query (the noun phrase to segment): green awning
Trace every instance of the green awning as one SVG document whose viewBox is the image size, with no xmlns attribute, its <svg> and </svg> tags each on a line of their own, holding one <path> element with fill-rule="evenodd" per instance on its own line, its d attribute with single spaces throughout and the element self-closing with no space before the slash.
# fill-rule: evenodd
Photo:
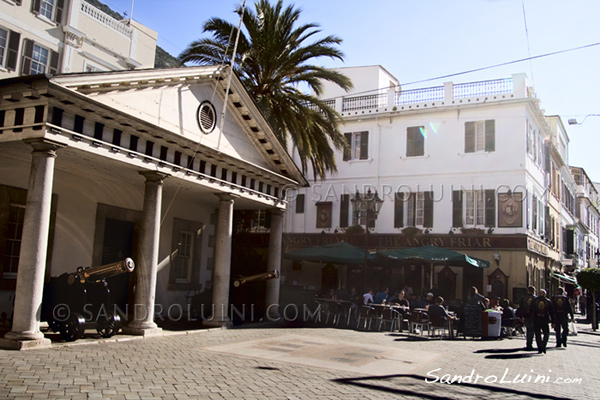
<svg viewBox="0 0 600 400">
<path fill-rule="evenodd" d="M 572 284 L 576 286 L 579 286 L 577 281 L 576 278 L 559 273 L 555 272 L 553 272 L 552 275 L 560 280 L 564 281 L 565 283 Z"/>
<path fill-rule="evenodd" d="M 335 243 L 301 249 L 288 253 L 284 254 L 284 258 L 299 261 L 307 261 L 323 263 L 358 264 L 365 264 L 365 261 L 370 261 L 374 259 L 374 255 L 369 253 L 361 248 L 349 244 L 342 241 Z"/>
<path fill-rule="evenodd" d="M 435 265 L 472 266 L 478 268 L 488 268 L 491 262 L 469 256 L 463 253 L 431 245 L 414 248 L 408 248 L 389 250 L 378 251 L 376 255 L 393 260 L 410 262 L 413 261 L 423 261 Z"/>
</svg>

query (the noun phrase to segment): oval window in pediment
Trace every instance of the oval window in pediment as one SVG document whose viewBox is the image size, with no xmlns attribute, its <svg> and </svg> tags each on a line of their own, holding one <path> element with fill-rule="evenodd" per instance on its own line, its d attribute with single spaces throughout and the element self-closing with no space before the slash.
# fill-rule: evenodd
<svg viewBox="0 0 600 400">
<path fill-rule="evenodd" d="M 198 108 L 197 115 L 198 124 L 200 129 L 204 134 L 208 134 L 212 132 L 216 125 L 216 112 L 214 106 L 208 101 L 203 101 Z"/>
</svg>

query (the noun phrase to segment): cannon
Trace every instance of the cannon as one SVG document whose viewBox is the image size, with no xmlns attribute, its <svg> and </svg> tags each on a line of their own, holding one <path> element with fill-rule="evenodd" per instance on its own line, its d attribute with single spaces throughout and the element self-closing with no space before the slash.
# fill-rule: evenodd
<svg viewBox="0 0 600 400">
<path fill-rule="evenodd" d="M 126 297 L 126 293 L 111 292 L 111 278 L 130 273 L 134 270 L 135 265 L 131 257 L 120 261 L 100 266 L 84 268 L 79 266 L 75 272 L 65 273 L 52 279 L 45 285 L 42 306 L 41 320 L 47 322 L 50 329 L 54 332 L 58 332 L 65 341 L 73 341 L 79 339 L 83 334 L 86 328 L 93 325 L 101 336 L 106 338 L 114 335 L 121 329 L 121 319 L 116 311 L 118 307 L 124 308 L 125 304 L 118 304 L 117 298 Z"/>
<path fill-rule="evenodd" d="M 275 279 L 279 278 L 279 273 L 277 269 L 263 273 L 256 274 L 248 276 L 241 276 L 236 279 L 233 283 L 234 287 L 238 287 L 252 281 L 258 280 Z"/>
</svg>

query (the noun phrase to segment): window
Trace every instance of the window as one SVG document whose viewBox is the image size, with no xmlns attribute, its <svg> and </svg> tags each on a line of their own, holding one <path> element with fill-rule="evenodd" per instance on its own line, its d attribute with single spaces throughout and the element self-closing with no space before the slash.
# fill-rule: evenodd
<svg viewBox="0 0 600 400">
<path fill-rule="evenodd" d="M 3 279 L 12 278 L 16 280 L 19 261 L 25 210 L 25 205 L 22 204 L 10 203 L 9 210 L 8 219 L 6 223 L 7 229 L 7 234 L 5 240 L 5 246 L 6 246 L 4 258 Z"/>
<path fill-rule="evenodd" d="M 193 236 L 192 232 L 182 231 L 179 234 L 179 250 L 175 262 L 175 283 L 188 283 L 191 281 L 192 261 L 192 249 L 193 251 L 192 240 Z"/>
<path fill-rule="evenodd" d="M 59 54 L 56 52 L 48 49 L 28 39 L 24 39 L 24 49 L 22 67 L 22 75 L 31 75 L 48 73 L 55 74 L 58 72 L 58 62 Z"/>
<path fill-rule="evenodd" d="M 172 290 L 183 290 L 191 288 L 199 283 L 200 274 L 202 237 L 205 224 L 199 222 L 175 218 L 173 220 L 173 226 L 171 247 L 172 251 L 169 273 L 169 283 L 168 288 Z"/>
<path fill-rule="evenodd" d="M 399 228 L 407 226 L 433 227 L 433 192 L 427 191 L 428 192 L 405 193 L 400 192 L 396 194 L 394 202 L 394 227 Z"/>
<path fill-rule="evenodd" d="M 465 153 L 481 152 L 485 151 L 486 152 L 495 151 L 495 120 L 484 120 L 486 121 L 467 122 L 465 125 Z"/>
<path fill-rule="evenodd" d="M 62 16 L 64 5 L 65 0 L 33 0 L 32 5 L 32 12 L 42 17 L 59 24 L 62 22 Z"/>
<path fill-rule="evenodd" d="M 418 127 L 409 127 L 407 130 L 407 150 L 406 155 L 407 157 L 416 156 L 424 156 L 424 147 L 425 135 L 424 126 Z"/>
<path fill-rule="evenodd" d="M 492 227 L 496 226 L 496 213 L 495 190 L 492 189 L 488 190 L 477 190 L 453 191 L 453 208 L 452 227 L 462 227 L 463 225 L 472 226 L 481 226 Z"/>
<path fill-rule="evenodd" d="M 348 147 L 344 150 L 343 161 L 358 160 L 364 160 L 368 159 L 368 132 L 366 131 L 361 132 L 345 133 L 345 136 L 348 143 Z"/>
<path fill-rule="evenodd" d="M 20 42 L 20 34 L 16 32 L 0 28 L 0 67 L 6 68 L 7 70 L 12 71 L 16 70 L 17 59 L 19 46 Z"/>
</svg>

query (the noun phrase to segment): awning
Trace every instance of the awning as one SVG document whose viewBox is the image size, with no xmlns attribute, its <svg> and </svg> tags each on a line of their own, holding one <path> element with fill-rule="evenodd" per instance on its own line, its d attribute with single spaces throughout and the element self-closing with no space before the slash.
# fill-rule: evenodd
<svg viewBox="0 0 600 400">
<path fill-rule="evenodd" d="M 408 248 L 378 251 L 377 254 L 378 256 L 394 260 L 403 261 L 423 261 L 435 265 L 472 266 L 478 268 L 488 268 L 491 262 L 469 256 L 465 254 L 451 250 L 430 245 L 414 248 Z"/>
<path fill-rule="evenodd" d="M 360 248 L 342 241 L 335 243 L 301 249 L 288 253 L 284 254 L 284 258 L 293 260 L 326 263 L 357 264 L 365 264 L 366 261 L 374 260 L 375 256 Z"/>
<path fill-rule="evenodd" d="M 552 275 L 562 281 L 566 283 L 575 285 L 575 286 L 579 287 L 578 283 L 576 279 L 576 278 L 559 273 L 555 272 L 553 272 Z"/>
</svg>

